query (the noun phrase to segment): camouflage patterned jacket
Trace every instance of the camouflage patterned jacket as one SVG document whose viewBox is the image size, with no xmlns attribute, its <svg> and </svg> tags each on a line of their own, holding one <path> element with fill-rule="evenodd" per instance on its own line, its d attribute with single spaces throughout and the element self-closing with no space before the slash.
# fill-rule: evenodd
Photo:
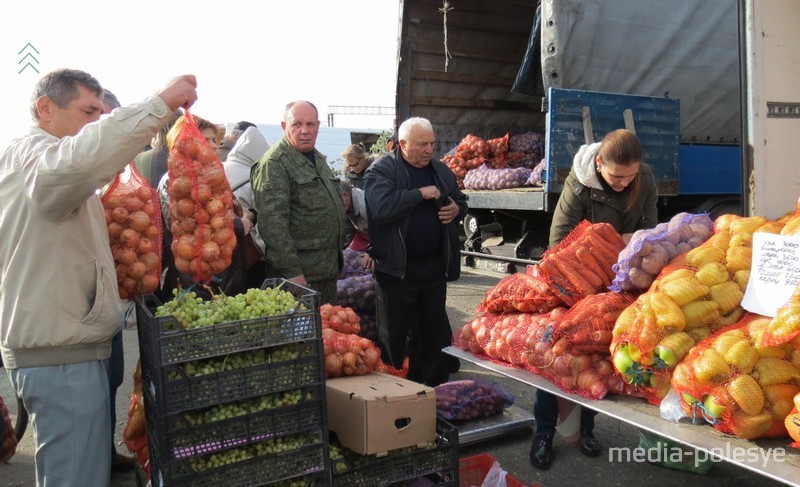
<svg viewBox="0 0 800 487">
<path fill-rule="evenodd" d="M 289 278 L 302 274 L 310 281 L 335 278 L 341 269 L 345 224 L 345 211 L 339 182 L 326 163 L 325 156 L 318 151 L 314 152 L 316 163 L 312 163 L 284 137 L 266 152 L 259 162 L 253 165 L 251 179 L 255 200 L 258 230 L 266 245 L 265 256 L 268 277 L 280 277 Z"/>
</svg>

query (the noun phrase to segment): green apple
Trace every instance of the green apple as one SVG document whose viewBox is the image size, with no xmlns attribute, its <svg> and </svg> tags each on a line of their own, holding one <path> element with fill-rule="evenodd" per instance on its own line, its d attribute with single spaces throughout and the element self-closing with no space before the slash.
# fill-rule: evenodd
<svg viewBox="0 0 800 487">
<path fill-rule="evenodd" d="M 710 395 L 706 395 L 703 401 L 703 406 L 706 412 L 716 420 L 722 419 L 725 411 L 724 407 L 718 403 L 714 396 L 709 394 Z"/>
</svg>

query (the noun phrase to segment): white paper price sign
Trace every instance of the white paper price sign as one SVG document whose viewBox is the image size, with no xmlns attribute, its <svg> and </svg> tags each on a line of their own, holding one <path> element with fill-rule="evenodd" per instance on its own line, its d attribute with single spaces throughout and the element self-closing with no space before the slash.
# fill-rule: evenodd
<svg viewBox="0 0 800 487">
<path fill-rule="evenodd" d="M 778 309 L 788 302 L 790 298 L 800 283 L 800 236 L 785 236 L 758 232 L 753 235 L 753 251 L 751 272 L 742 303 L 743 308 L 748 311 L 770 317 L 774 317 Z"/>
</svg>

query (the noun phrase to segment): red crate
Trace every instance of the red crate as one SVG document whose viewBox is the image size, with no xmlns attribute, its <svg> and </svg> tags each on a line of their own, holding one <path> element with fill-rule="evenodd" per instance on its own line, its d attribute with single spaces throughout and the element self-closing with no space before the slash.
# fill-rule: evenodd
<svg viewBox="0 0 800 487">
<path fill-rule="evenodd" d="M 461 458 L 459 461 L 459 487 L 470 487 L 481 486 L 482 483 L 495 461 L 494 457 L 487 453 L 482 453 L 477 455 Z M 526 484 L 518 480 L 509 474 L 506 475 L 506 482 L 508 487 L 533 487 L 541 485 L 539 484 Z"/>
</svg>

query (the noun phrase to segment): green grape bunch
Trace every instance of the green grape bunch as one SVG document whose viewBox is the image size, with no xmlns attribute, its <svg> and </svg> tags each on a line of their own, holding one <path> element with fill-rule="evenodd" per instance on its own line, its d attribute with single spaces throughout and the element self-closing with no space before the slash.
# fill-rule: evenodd
<svg viewBox="0 0 800 487">
<path fill-rule="evenodd" d="M 233 296 L 218 294 L 206 301 L 196 295 L 194 291 L 185 291 L 178 289 L 173 290 L 173 299 L 157 307 L 155 313 L 157 317 L 172 315 L 184 329 L 200 328 L 238 320 L 245 320 L 275 316 L 292 314 L 306 309 L 305 305 L 297 300 L 292 293 L 278 287 L 262 289 L 252 288 L 243 293 Z"/>
</svg>

